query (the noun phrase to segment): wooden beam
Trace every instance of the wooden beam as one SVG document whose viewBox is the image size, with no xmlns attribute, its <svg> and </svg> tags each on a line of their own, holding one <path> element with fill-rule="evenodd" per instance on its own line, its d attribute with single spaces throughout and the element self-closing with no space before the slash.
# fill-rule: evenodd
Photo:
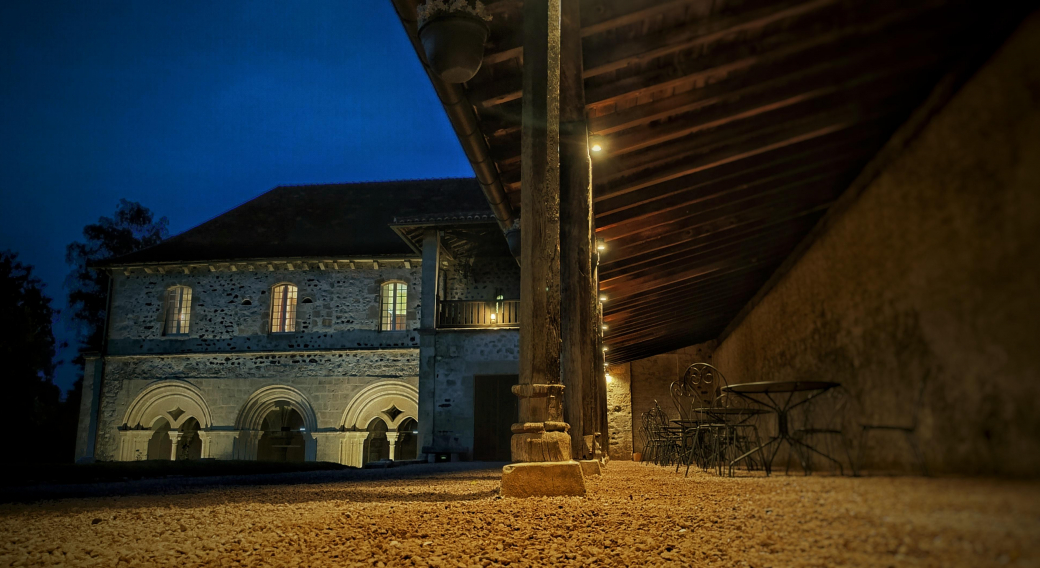
<svg viewBox="0 0 1040 568">
<path fill-rule="evenodd" d="M 600 202 L 597 208 L 597 234 L 609 241 L 631 232 L 630 226 L 640 227 L 645 224 L 642 220 L 668 213 L 672 209 L 691 205 L 704 197 L 714 195 L 728 187 L 774 181 L 778 183 L 792 175 L 808 175 L 825 168 L 837 167 L 838 162 L 856 163 L 874 148 L 879 135 L 872 132 L 863 133 L 864 128 L 850 130 L 849 135 L 837 140 L 812 141 L 793 148 L 762 155 L 750 163 L 734 162 L 709 170 L 685 176 L 635 192 L 631 192 Z"/>
<path fill-rule="evenodd" d="M 610 30 L 681 9 L 689 5 L 697 3 L 697 0 L 676 0 L 662 3 L 657 0 L 628 0 L 617 4 L 604 4 L 585 16 L 580 34 L 584 38 Z M 484 65 L 492 65 L 523 56 L 522 35 L 518 25 L 516 34 L 502 41 L 502 47 L 485 54 L 483 61 Z M 631 10 L 624 13 L 615 13 L 618 8 Z"/>
<path fill-rule="evenodd" d="M 783 148 L 794 146 L 803 142 L 825 137 L 842 131 L 854 125 L 852 121 L 841 121 L 806 131 L 793 133 L 784 129 L 777 129 L 775 135 L 764 140 L 760 138 L 751 139 L 743 144 L 708 154 L 698 159 L 689 160 L 673 166 L 656 170 L 647 175 L 629 180 L 619 180 L 620 183 L 605 186 L 598 194 L 594 200 L 599 201 L 714 168 L 727 164 L 758 156 Z"/>
<path fill-rule="evenodd" d="M 801 259 L 814 243 L 840 219 L 882 172 L 890 166 L 920 134 L 931 120 L 953 97 L 960 88 L 1004 40 L 1015 19 L 1006 12 L 983 28 L 957 64 L 935 85 L 926 99 L 899 128 L 854 180 L 824 217 L 814 226 L 750 300 L 745 304 L 719 334 L 718 340 L 721 344 L 744 320 L 747 316 L 773 289 L 776 285 Z"/>
<path fill-rule="evenodd" d="M 584 76 L 588 78 L 619 70 L 635 64 L 643 64 L 660 57 L 721 41 L 730 37 L 755 31 L 760 31 L 767 26 L 809 14 L 819 10 L 839 4 L 839 0 L 811 0 L 794 3 L 781 4 L 737 16 L 717 17 L 667 29 L 656 34 L 618 43 L 610 48 L 590 52 L 586 58 Z"/>
<path fill-rule="evenodd" d="M 747 121 L 722 130 L 684 138 L 612 160 L 596 164 L 598 199 L 651 185 L 698 171 L 753 156 L 851 128 L 859 124 L 870 123 L 896 112 L 905 105 L 898 100 L 881 102 L 860 100 L 814 110 L 811 106 L 783 109 L 760 119 Z M 691 169 L 691 157 L 699 165 Z M 722 160 L 715 159 L 721 154 L 725 156 Z"/>
<path fill-rule="evenodd" d="M 850 18 L 851 26 L 820 33 L 812 29 L 789 31 L 761 43 L 760 48 L 751 56 L 742 56 L 747 50 L 747 44 L 736 44 L 732 50 L 719 52 L 703 59 L 699 64 L 666 66 L 587 90 L 586 99 L 588 111 L 597 110 L 625 99 L 647 96 L 670 89 L 695 84 L 707 84 L 726 79 L 734 74 L 781 64 L 785 59 L 813 54 L 827 60 L 829 53 L 851 44 L 875 38 L 889 28 L 895 27 L 933 11 L 936 6 L 913 4 L 909 8 L 878 14 L 876 18 L 860 20 Z M 948 21 L 931 22 L 933 28 L 949 29 Z M 498 90 L 506 90 L 507 86 L 501 86 Z"/>
<path fill-rule="evenodd" d="M 811 102 L 816 107 L 865 98 L 855 93 L 866 91 L 871 100 L 892 95 L 906 89 L 906 83 L 920 80 L 916 76 L 925 65 L 935 62 L 939 55 L 931 52 L 917 58 L 903 59 L 885 66 L 881 72 L 870 74 L 857 73 L 847 78 L 835 77 L 833 72 L 812 77 L 813 81 L 769 81 L 770 88 L 766 89 L 761 85 L 734 91 L 725 83 L 708 86 L 705 90 L 725 92 L 726 96 L 715 96 L 704 99 L 695 96 L 699 89 L 646 105 L 638 105 L 624 112 L 633 113 L 647 107 L 666 108 L 669 112 L 657 111 L 639 116 L 652 116 L 656 120 L 671 118 L 668 122 L 647 126 L 648 121 L 633 119 L 620 124 L 629 131 L 617 136 L 606 137 L 601 134 L 604 150 L 596 157 L 601 161 L 607 158 L 627 154 L 698 133 L 717 129 L 730 124 L 794 106 L 806 107 Z M 502 171 L 507 172 L 519 164 L 518 140 L 511 136 L 493 144 L 493 154 Z M 692 99 L 695 103 L 683 103 Z"/>
<path fill-rule="evenodd" d="M 589 131 L 596 135 L 608 135 L 670 117 L 688 113 L 719 104 L 736 102 L 764 95 L 771 95 L 777 98 L 841 83 L 845 89 L 875 74 L 864 74 L 863 69 L 882 69 L 881 74 L 888 75 L 926 65 L 938 59 L 941 55 L 936 52 L 936 46 L 941 44 L 943 30 L 930 29 L 889 38 L 885 41 L 839 47 L 824 61 L 817 58 L 793 58 L 780 65 L 774 65 L 758 69 L 755 73 L 742 75 L 625 109 L 596 116 L 589 116 Z"/>
<path fill-rule="evenodd" d="M 738 202 L 724 205 L 715 210 L 691 216 L 688 227 L 684 228 L 683 224 L 668 226 L 657 232 L 649 232 L 645 235 L 634 235 L 624 241 L 622 246 L 617 247 L 616 260 L 635 258 L 642 258 L 644 262 L 672 253 L 681 251 L 690 243 L 728 228 L 752 225 L 764 225 L 774 218 L 795 219 L 805 215 L 824 210 L 840 190 L 832 184 L 820 184 L 807 195 L 776 194 L 762 197 L 749 197 Z M 617 274 L 608 267 L 604 268 L 604 276 L 600 282 L 609 282 Z"/>
<path fill-rule="evenodd" d="M 600 288 L 610 294 L 645 289 L 650 286 L 658 286 L 699 277 L 735 267 L 744 263 L 753 264 L 773 254 L 786 253 L 796 244 L 797 240 L 791 241 L 779 239 L 771 243 L 766 243 L 759 249 L 742 248 L 738 245 L 711 252 L 695 262 L 682 261 L 669 263 L 602 280 Z"/>
<path fill-rule="evenodd" d="M 632 256 L 622 261 L 610 263 L 608 270 L 601 271 L 605 280 L 620 274 L 629 275 L 639 270 L 660 268 L 667 263 L 676 261 L 693 262 L 698 255 L 735 243 L 750 246 L 763 239 L 784 238 L 792 233 L 807 230 L 807 225 L 815 221 L 814 214 L 822 212 L 826 205 L 820 205 L 816 207 L 796 211 L 788 215 L 763 217 L 750 222 L 720 230 L 704 238 L 688 239 L 665 249 L 655 251 L 653 255 Z"/>
</svg>

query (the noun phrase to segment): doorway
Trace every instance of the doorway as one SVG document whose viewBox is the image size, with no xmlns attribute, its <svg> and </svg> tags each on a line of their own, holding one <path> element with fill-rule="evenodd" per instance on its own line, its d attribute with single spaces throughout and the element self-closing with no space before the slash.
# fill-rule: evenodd
<svg viewBox="0 0 1040 568">
<path fill-rule="evenodd" d="M 294 409 L 288 406 L 281 406 L 274 409 L 268 413 L 263 422 L 263 432 L 258 444 L 257 460 L 262 461 L 291 462 L 301 462 L 305 461 L 304 421 L 301 415 Z"/>
<path fill-rule="evenodd" d="M 518 375 L 488 375 L 474 377 L 474 436 L 473 459 L 485 461 L 511 461 L 510 443 L 511 435 L 510 426 L 519 421 L 518 412 L 518 399 L 511 391 L 512 386 L 518 384 Z"/>
</svg>

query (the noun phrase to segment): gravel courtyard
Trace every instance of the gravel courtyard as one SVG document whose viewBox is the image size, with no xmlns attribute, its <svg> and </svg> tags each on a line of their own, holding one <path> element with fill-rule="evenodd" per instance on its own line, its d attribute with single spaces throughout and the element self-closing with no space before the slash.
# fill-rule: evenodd
<svg viewBox="0 0 1040 568">
<path fill-rule="evenodd" d="M 967 479 L 790 477 L 720 478 L 707 474 L 677 475 L 668 468 L 611 462 L 602 478 L 588 480 L 589 497 L 516 500 L 497 497 L 500 469 L 479 464 L 422 465 L 389 470 L 337 472 L 294 485 L 208 486 L 163 487 L 164 494 L 79 498 L 0 506 L 0 566 L 429 566 L 546 565 L 837 566 L 1040 566 L 1040 482 Z"/>
</svg>

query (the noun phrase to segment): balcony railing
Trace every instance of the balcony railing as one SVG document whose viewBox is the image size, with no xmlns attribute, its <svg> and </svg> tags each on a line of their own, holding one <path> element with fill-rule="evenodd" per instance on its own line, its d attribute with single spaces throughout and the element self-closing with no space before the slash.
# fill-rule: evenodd
<svg viewBox="0 0 1040 568">
<path fill-rule="evenodd" d="M 481 328 L 515 328 L 519 326 L 519 300 L 477 301 L 453 300 L 437 302 L 437 327 L 446 329 Z"/>
</svg>

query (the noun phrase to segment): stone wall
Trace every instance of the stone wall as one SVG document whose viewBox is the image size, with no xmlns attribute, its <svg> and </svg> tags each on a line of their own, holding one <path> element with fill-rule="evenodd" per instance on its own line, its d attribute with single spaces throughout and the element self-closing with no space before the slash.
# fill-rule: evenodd
<svg viewBox="0 0 1040 568">
<path fill-rule="evenodd" d="M 631 460 L 633 449 L 633 430 L 631 396 L 631 373 L 629 364 L 608 366 L 607 373 L 610 379 L 607 383 L 607 404 L 609 439 L 608 455 L 611 459 L 620 460 Z"/>
<path fill-rule="evenodd" d="M 777 379 L 818 378 L 840 381 L 859 399 L 861 422 L 912 425 L 919 385 L 925 394 L 919 410 L 918 435 L 931 470 L 943 472 L 1035 475 L 1040 472 L 1040 415 L 1035 411 L 1040 395 L 1040 199 L 1040 14 L 1034 14 L 934 118 L 905 150 L 812 245 L 807 252 L 718 347 L 714 360 L 732 382 Z M 867 468 L 909 467 L 909 451 L 900 435 L 877 434 L 866 447 Z"/>
<path fill-rule="evenodd" d="M 499 294 L 506 300 L 519 300 L 520 269 L 515 259 L 508 257 L 479 257 L 460 259 L 450 263 L 447 271 L 445 300 L 475 300 L 494 301 Z"/>
<path fill-rule="evenodd" d="M 670 418 L 679 418 L 678 411 L 672 402 L 669 391 L 671 383 L 681 378 L 687 367 L 691 364 L 699 362 L 712 363 L 712 354 L 715 348 L 715 341 L 710 341 L 663 354 L 631 362 L 631 375 L 632 427 L 635 432 L 639 430 L 641 423 L 641 414 L 651 409 L 656 401 Z M 639 451 L 641 447 L 637 445 L 635 449 Z"/>
<path fill-rule="evenodd" d="M 185 381 L 199 390 L 212 418 L 215 430 L 233 430 L 240 412 L 252 395 L 261 388 L 273 385 L 288 385 L 304 394 L 317 420 L 317 432 L 340 430 L 346 407 L 362 389 L 373 384 L 401 381 L 415 387 L 418 383 L 418 349 L 385 349 L 373 351 L 309 351 L 292 353 L 142 356 L 109 357 L 106 361 L 103 386 L 100 399 L 96 457 L 102 460 L 119 459 L 120 430 L 129 407 L 138 395 L 157 380 L 176 379 Z"/>
<path fill-rule="evenodd" d="M 128 276 L 118 272 L 114 275 L 112 312 L 109 327 L 109 354 L 293 350 L 339 348 L 418 347 L 421 271 L 417 265 L 406 269 L 398 262 L 396 266 L 351 270 L 304 270 L 206 271 L 196 268 L 189 274 L 132 273 Z M 380 285 L 389 280 L 400 280 L 408 283 L 407 331 L 379 332 Z M 163 302 L 165 291 L 173 285 L 186 285 L 192 288 L 190 332 L 186 337 L 163 337 Z M 295 284 L 298 288 L 296 333 L 268 334 L 271 286 L 284 282 Z"/>
<path fill-rule="evenodd" d="M 434 336 L 435 354 L 431 371 L 433 378 L 433 392 L 425 394 L 432 402 L 432 424 L 420 424 L 422 443 L 441 452 L 464 449 L 468 457 L 472 457 L 474 418 L 474 377 L 481 375 L 518 375 L 519 331 L 514 329 L 480 329 L 476 330 L 438 330 Z"/>
</svg>

